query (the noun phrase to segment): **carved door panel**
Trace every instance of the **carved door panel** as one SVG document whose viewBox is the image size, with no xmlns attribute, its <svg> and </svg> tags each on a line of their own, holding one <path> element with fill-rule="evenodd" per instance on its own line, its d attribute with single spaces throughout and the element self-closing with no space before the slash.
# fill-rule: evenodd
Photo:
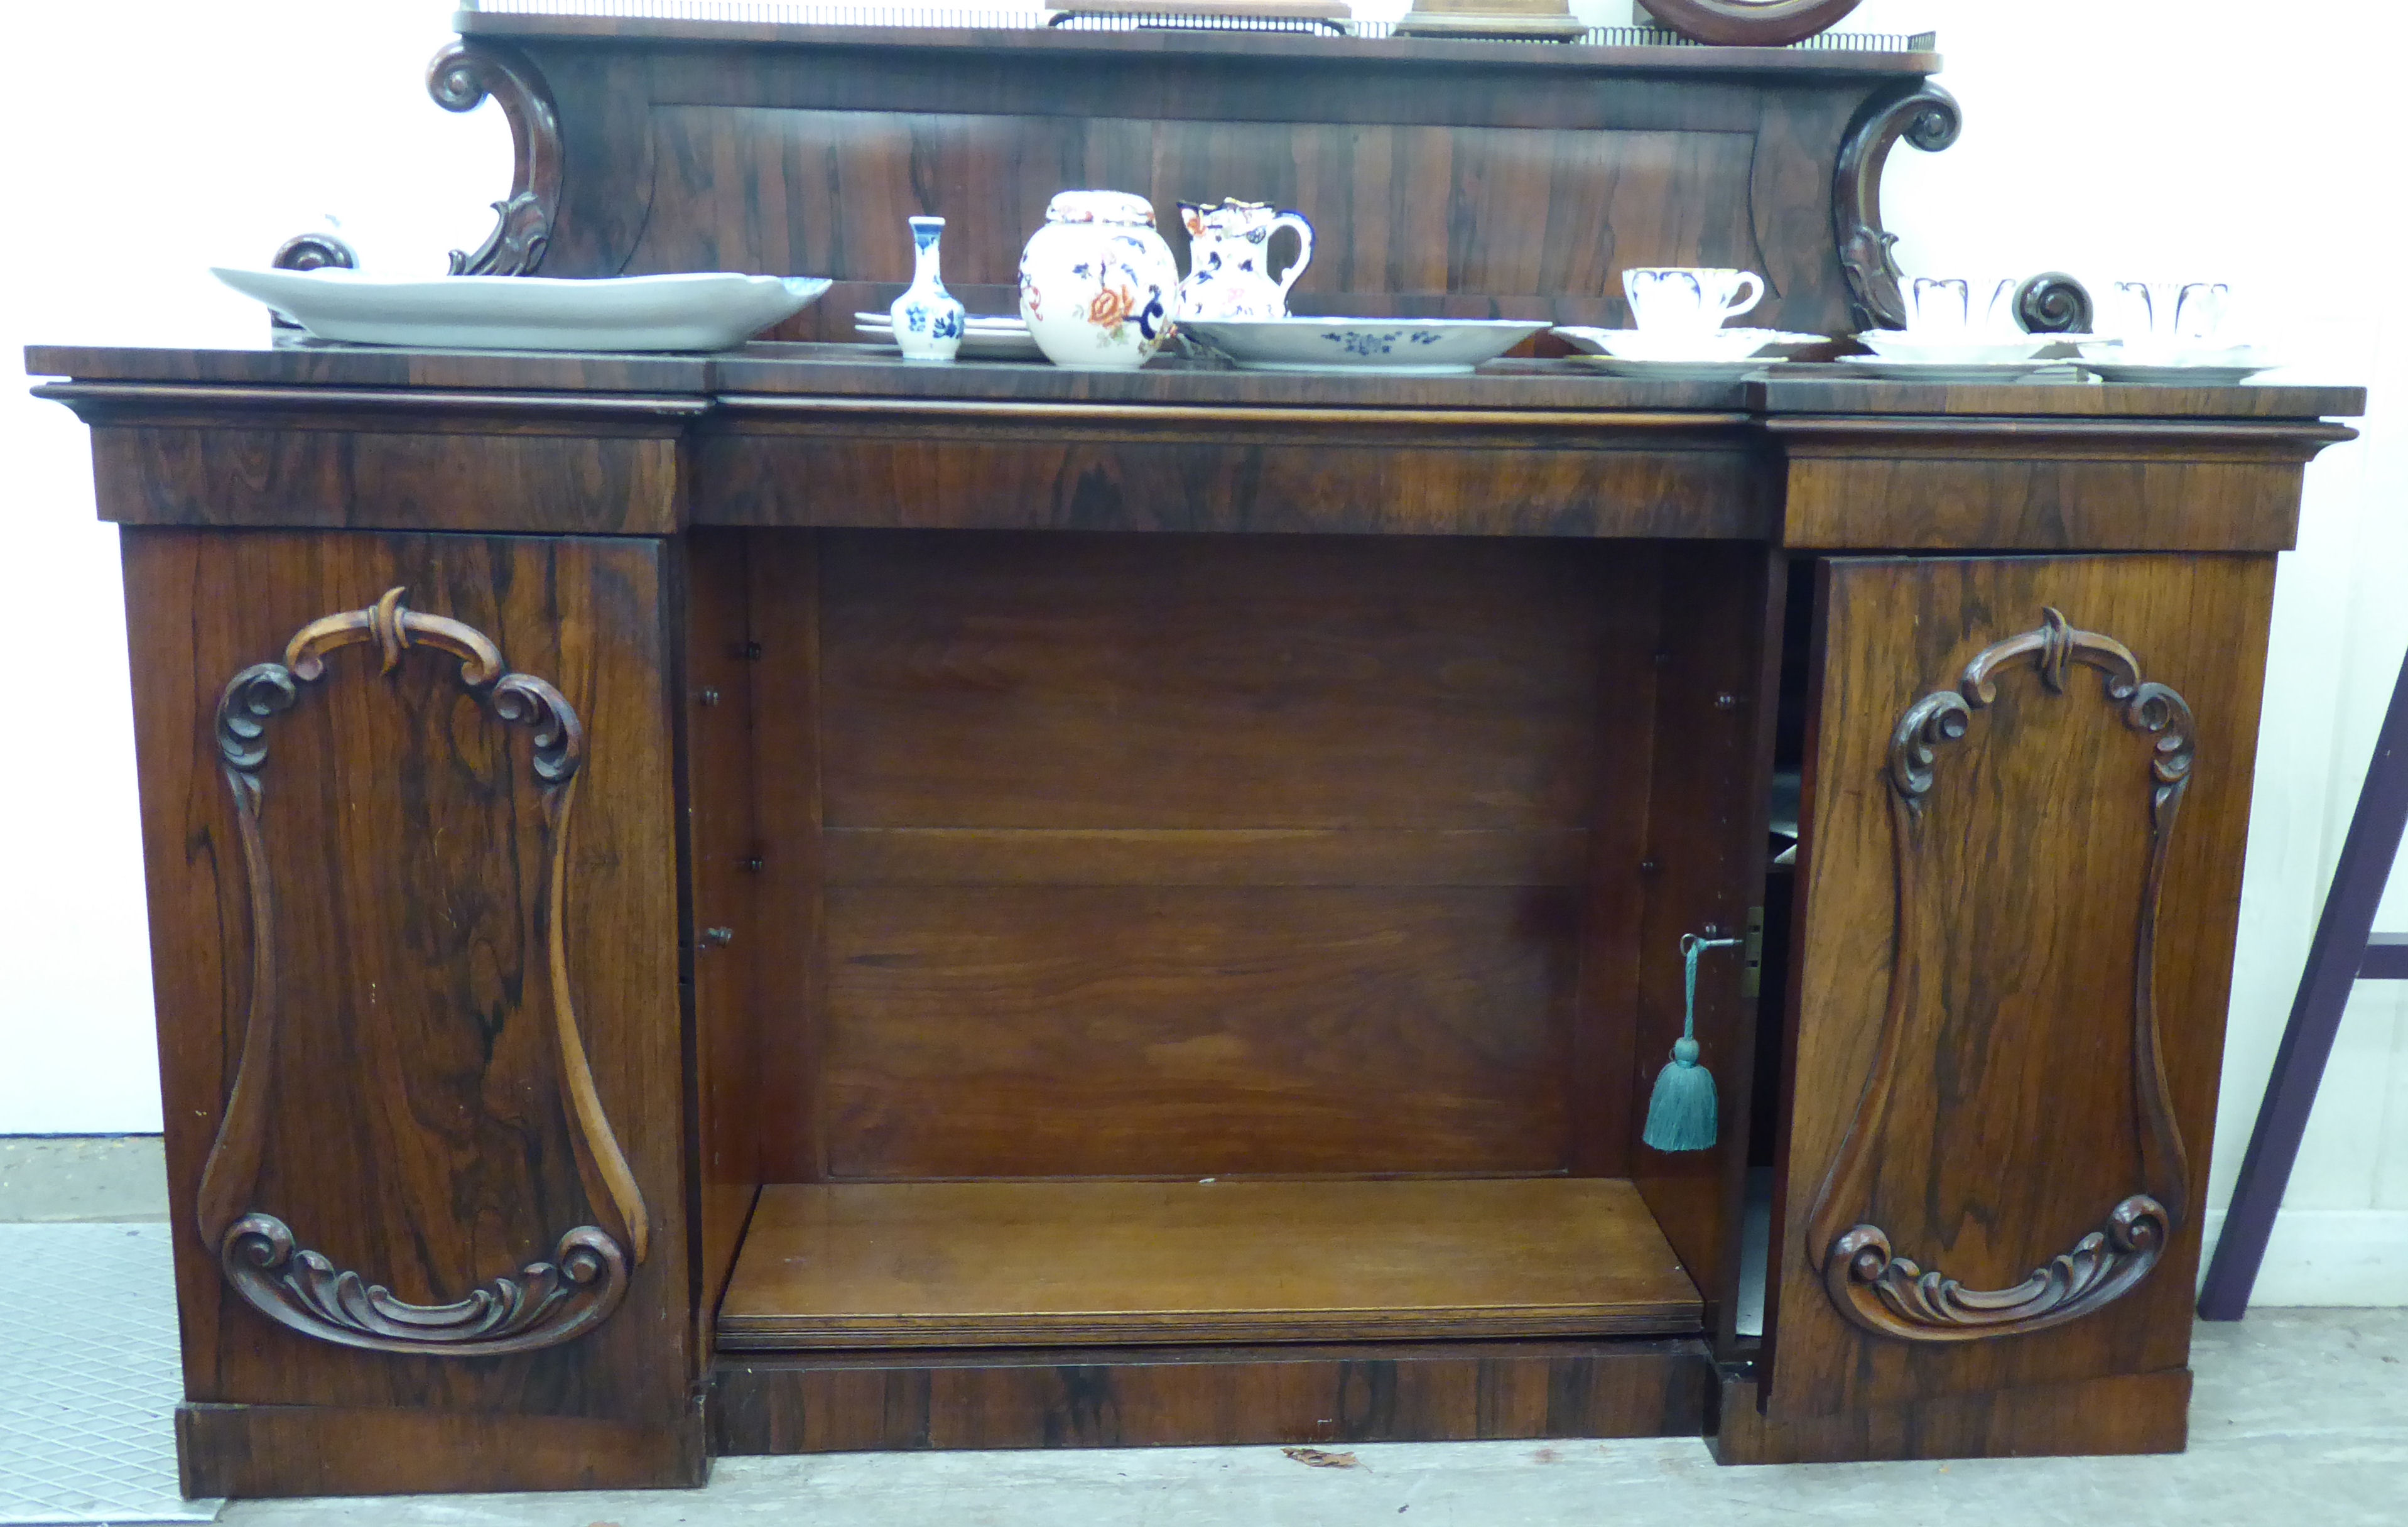
<svg viewBox="0 0 2408 1527">
<path fill-rule="evenodd" d="M 124 552 L 185 1360 L 187 1481 L 251 1491 L 294 1479 L 288 1462 L 262 1471 L 239 1459 L 377 1436 L 376 1447 L 327 1454 L 324 1488 L 534 1486 L 690 1477 L 696 1446 L 682 1201 L 681 1016 L 665 551 L 648 540 L 127 530 Z M 428 1417 L 449 1413 L 452 1441 L 416 1448 Z"/>
<path fill-rule="evenodd" d="M 2272 573 L 2272 557 L 2132 555 L 1935 560 L 1836 558 L 1819 570 L 1790 1059 L 1793 1083 L 1776 1213 L 1768 1413 L 1778 1418 L 1912 1405 L 1924 1398 L 2183 1367 L 2234 933 Z"/>
</svg>

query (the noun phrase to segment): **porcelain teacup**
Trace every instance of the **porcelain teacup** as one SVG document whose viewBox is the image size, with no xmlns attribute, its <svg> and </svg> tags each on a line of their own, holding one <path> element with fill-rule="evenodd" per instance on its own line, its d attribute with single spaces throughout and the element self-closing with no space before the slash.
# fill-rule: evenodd
<svg viewBox="0 0 2408 1527">
<path fill-rule="evenodd" d="M 1907 333 L 1917 338 L 1977 339 L 1986 334 L 2020 334 L 2014 319 L 2014 295 L 2018 283 L 2013 279 L 1983 279 L 1916 277 L 1905 283 L 1901 290 L 1905 310 Z"/>
<path fill-rule="evenodd" d="M 2127 349 L 2173 350 L 2200 347 L 2215 341 L 2223 326 L 2229 290 L 2224 282 L 2125 281 L 2114 282 L 2107 295 L 2106 332 L 2123 340 Z"/>
<path fill-rule="evenodd" d="M 1721 267 L 1633 267 L 1624 271 L 1622 281 L 1635 328 L 1655 333 L 1699 333 L 1718 329 L 1729 319 L 1751 310 L 1760 301 L 1766 288 L 1761 277 L 1753 272 Z"/>
</svg>

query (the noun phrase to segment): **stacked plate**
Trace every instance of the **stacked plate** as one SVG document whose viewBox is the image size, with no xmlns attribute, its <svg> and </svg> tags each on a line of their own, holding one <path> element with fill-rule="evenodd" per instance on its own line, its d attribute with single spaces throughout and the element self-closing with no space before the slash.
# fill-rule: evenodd
<svg viewBox="0 0 2408 1527">
<path fill-rule="evenodd" d="M 957 356 L 964 359 L 1011 361 L 1041 361 L 1045 359 L 1022 319 L 1016 316 L 971 316 L 967 319 L 967 329 Z M 861 311 L 854 314 L 856 333 L 873 342 L 889 346 L 895 345 L 890 313 Z"/>
<path fill-rule="evenodd" d="M 1559 326 L 1551 331 L 1575 348 L 1574 357 L 1614 374 L 1667 380 L 1727 380 L 1752 372 L 1826 340 L 1825 336 L 1756 328 L 1727 327 L 1694 333 L 1667 333 L 1654 330 Z"/>
</svg>

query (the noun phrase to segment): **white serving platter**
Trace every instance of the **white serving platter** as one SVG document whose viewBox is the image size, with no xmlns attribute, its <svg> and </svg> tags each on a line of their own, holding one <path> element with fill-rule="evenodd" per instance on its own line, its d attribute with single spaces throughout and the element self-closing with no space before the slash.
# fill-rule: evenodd
<svg viewBox="0 0 2408 1527">
<path fill-rule="evenodd" d="M 586 280 L 465 276 L 401 280 L 335 267 L 302 272 L 214 267 L 212 273 L 230 287 L 287 315 L 317 339 L 347 342 L 446 348 L 605 352 L 717 351 L 729 348 L 797 312 L 829 288 L 828 280 L 723 273 L 693 273 Z"/>
<path fill-rule="evenodd" d="M 1284 371 L 1366 369 L 1398 375 L 1460 374 L 1498 356 L 1526 338 L 1550 326 L 1543 321 L 1497 320 L 1374 320 L 1292 317 L 1283 319 L 1245 321 L 1180 321 L 1180 330 L 1244 368 Z"/>
<path fill-rule="evenodd" d="M 959 358 L 1007 361 L 1042 361 L 1046 359 L 1021 318 L 972 315 L 968 319 L 966 331 L 958 353 Z M 890 347 L 894 345 L 891 315 L 883 313 L 855 312 L 855 332 L 867 340 Z"/>
</svg>

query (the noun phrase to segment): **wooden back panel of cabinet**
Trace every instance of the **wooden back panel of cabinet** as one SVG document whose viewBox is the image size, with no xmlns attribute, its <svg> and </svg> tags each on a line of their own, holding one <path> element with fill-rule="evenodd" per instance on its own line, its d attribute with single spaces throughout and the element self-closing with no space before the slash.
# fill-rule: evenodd
<svg viewBox="0 0 2408 1527">
<path fill-rule="evenodd" d="M 1918 88 L 1939 62 L 1931 53 L 1575 47 L 1253 36 L 764 26 L 467 14 L 468 65 L 497 84 L 521 77 L 544 107 L 520 112 L 535 215 L 549 214 L 539 272 L 572 277 L 714 268 L 834 277 L 838 288 L 782 332 L 789 338 L 852 339 L 852 310 L 884 307 L 911 275 L 909 216 L 944 215 L 946 281 L 977 312 L 1014 310 L 1019 252 L 1057 191 L 1102 186 L 1146 195 L 1183 260 L 1175 204 L 1234 196 L 1301 209 L 1316 225 L 1316 254 L 1294 292 L 1299 311 L 1545 316 L 1570 324 L 1622 321 L 1621 270 L 1638 265 L 1752 267 L 1770 283 L 1759 321 L 1783 328 L 1838 333 L 1851 325 L 1852 279 L 1893 289 L 1878 231 L 1879 163 L 1902 132 L 1936 148 L 1955 136 L 1955 104 Z"/>
<path fill-rule="evenodd" d="M 815 818 L 821 951 L 810 1140 L 782 1140 L 770 1152 L 804 1178 L 1352 1172 L 1555 1172 L 1582 1156 L 1621 1163 L 1621 1089 L 1568 1078 L 1575 1037 L 1595 1027 L 1627 1032 L 1627 992 L 1607 983 L 1584 1013 L 1575 982 L 1593 832 L 1632 842 L 1644 803 L 1657 556 L 1646 547 L 1566 556 L 1532 542 L 837 532 L 755 538 L 761 628 L 787 633 L 809 621 L 818 756 L 810 769 L 762 778 L 767 796 L 817 789 L 811 808 L 769 807 L 781 820 Z M 799 699 L 799 636 L 781 633 L 760 662 L 763 680 Z M 1623 854 L 1609 874 L 1617 895 L 1636 896 L 1635 865 Z"/>
<path fill-rule="evenodd" d="M 354 1488 L 452 1489 L 693 1478 L 700 1464 L 687 1271 L 673 798 L 663 559 L 658 541 L 128 529 L 123 547 L 187 1397 L 208 1446 L 186 1448 L 187 1485 L 199 1493 L 292 1493 L 330 1478 Z M 504 1425 L 412 1451 L 411 1426 L 361 1419 L 395 1408 L 523 1417 L 527 1448 Z M 486 1303 L 419 1325 L 380 1300 Z M 340 1294 L 337 1268 L 380 1288 Z M 403 641 L 379 660 L 378 631 Z"/>
<path fill-rule="evenodd" d="M 1934 1397 L 2178 1369 L 2186 1362 L 2274 568 L 2266 555 L 1832 560 L 1819 592 L 1782 1191 L 1775 1212 L 1768 1417 L 1780 1420 L 1906 1405 Z"/>
</svg>

